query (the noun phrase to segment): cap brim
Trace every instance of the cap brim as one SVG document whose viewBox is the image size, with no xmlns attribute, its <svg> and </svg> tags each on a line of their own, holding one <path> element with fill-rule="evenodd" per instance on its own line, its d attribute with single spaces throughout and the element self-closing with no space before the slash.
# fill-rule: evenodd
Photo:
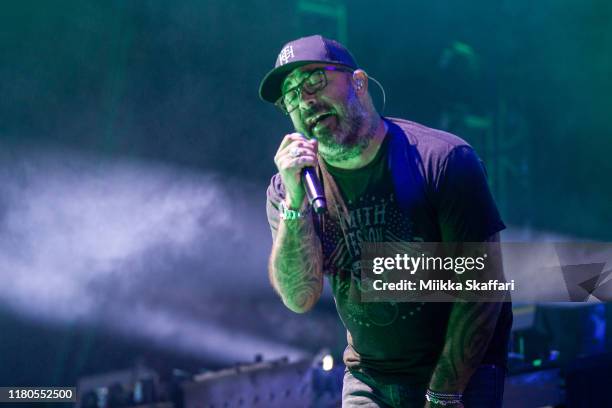
<svg viewBox="0 0 612 408">
<path fill-rule="evenodd" d="M 281 86 L 286 76 L 297 67 L 313 63 L 321 63 L 321 61 L 313 60 L 301 60 L 282 65 L 271 70 L 263 79 L 260 84 L 259 93 L 261 99 L 268 102 L 274 103 L 279 99 L 282 94 Z"/>
</svg>

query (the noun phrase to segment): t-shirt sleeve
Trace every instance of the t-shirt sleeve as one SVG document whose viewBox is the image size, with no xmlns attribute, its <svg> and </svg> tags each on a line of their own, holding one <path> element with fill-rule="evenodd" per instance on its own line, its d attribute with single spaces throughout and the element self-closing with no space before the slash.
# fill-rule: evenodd
<svg viewBox="0 0 612 408">
<path fill-rule="evenodd" d="M 449 154 L 442 164 L 438 178 L 436 195 L 438 218 L 443 241 L 452 242 L 482 242 L 495 233 L 505 228 L 487 183 L 486 171 L 482 162 L 470 146 L 457 146 L 451 150 Z"/>
<path fill-rule="evenodd" d="M 266 212 L 272 235 L 273 241 L 275 238 L 278 227 L 280 218 L 280 203 L 284 198 L 284 187 L 279 174 L 275 174 L 272 178 L 268 187 L 267 192 Z"/>
</svg>

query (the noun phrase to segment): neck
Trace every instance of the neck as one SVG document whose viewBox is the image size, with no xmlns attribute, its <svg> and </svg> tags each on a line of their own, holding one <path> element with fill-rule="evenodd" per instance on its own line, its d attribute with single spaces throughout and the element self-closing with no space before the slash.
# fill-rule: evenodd
<svg viewBox="0 0 612 408">
<path fill-rule="evenodd" d="M 357 169 L 365 166 L 371 162 L 375 157 L 382 143 L 387 132 L 387 125 L 383 119 L 377 115 L 372 124 L 376 124 L 373 136 L 369 140 L 368 144 L 359 155 L 346 160 L 339 161 L 329 160 L 325 159 L 328 164 L 334 167 L 345 169 Z"/>
</svg>

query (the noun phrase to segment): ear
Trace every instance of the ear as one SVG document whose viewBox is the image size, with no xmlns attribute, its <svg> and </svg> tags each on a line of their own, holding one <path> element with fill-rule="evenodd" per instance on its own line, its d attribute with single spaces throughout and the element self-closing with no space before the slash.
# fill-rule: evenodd
<svg viewBox="0 0 612 408">
<path fill-rule="evenodd" d="M 363 94 L 367 92 L 368 86 L 368 77 L 365 71 L 361 69 L 356 69 L 353 73 L 352 79 L 353 85 L 358 94 Z"/>
</svg>

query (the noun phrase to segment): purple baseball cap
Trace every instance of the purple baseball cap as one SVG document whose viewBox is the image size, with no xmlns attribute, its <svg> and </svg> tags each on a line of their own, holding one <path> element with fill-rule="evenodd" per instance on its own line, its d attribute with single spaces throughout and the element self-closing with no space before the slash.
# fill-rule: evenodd
<svg viewBox="0 0 612 408">
<path fill-rule="evenodd" d="M 277 57 L 274 69 L 267 73 L 260 84 L 259 93 L 261 99 L 268 102 L 274 103 L 279 99 L 282 94 L 281 86 L 286 76 L 297 67 L 313 63 L 326 63 L 346 66 L 356 70 L 358 66 L 355 60 L 348 50 L 341 44 L 336 41 L 322 37 L 321 35 L 313 35 L 292 41 L 284 45 Z"/>
</svg>

